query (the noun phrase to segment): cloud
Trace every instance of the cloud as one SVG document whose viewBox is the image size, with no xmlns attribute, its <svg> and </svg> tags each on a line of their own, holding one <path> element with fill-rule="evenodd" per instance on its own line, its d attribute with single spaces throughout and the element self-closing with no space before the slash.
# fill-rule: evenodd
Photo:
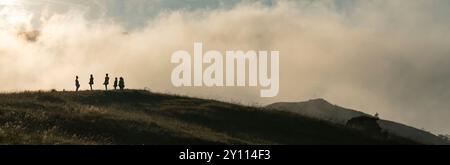
<svg viewBox="0 0 450 165">
<path fill-rule="evenodd" d="M 278 101 L 299 101 L 319 97 L 323 97 L 337 104 L 371 113 L 379 112 L 382 117 L 438 132 L 450 132 L 450 128 L 447 122 L 450 117 L 450 91 L 448 87 L 450 83 L 450 23 L 447 18 L 450 13 L 450 1 L 412 1 L 408 0 L 388 1 L 349 1 L 344 6 L 342 1 L 323 0 L 325 1 L 280 1 L 271 5 L 259 3 L 240 3 L 228 8 L 197 9 L 161 11 L 139 28 L 131 29 L 119 21 L 105 17 L 89 18 L 85 11 L 75 10 L 49 14 L 39 23 L 40 35 L 36 42 L 29 42 L 17 37 L 17 33 L 6 30 L 0 31 L 0 76 L 3 91 L 49 89 L 53 88 L 69 90 L 73 88 L 74 75 L 79 75 L 83 88 L 87 88 L 89 74 L 94 74 L 98 89 L 105 73 L 124 77 L 129 88 L 150 88 L 156 91 L 184 94 L 247 103 L 267 104 Z M 174 88 L 170 82 L 170 73 L 175 66 L 170 63 L 170 55 L 177 50 L 192 50 L 195 41 L 203 41 L 205 50 L 280 50 L 280 94 L 277 98 L 265 99 L 259 97 L 259 88 Z M 98 1 L 109 13 L 112 8 Z M 122 19 L 135 17 L 124 14 Z"/>
</svg>

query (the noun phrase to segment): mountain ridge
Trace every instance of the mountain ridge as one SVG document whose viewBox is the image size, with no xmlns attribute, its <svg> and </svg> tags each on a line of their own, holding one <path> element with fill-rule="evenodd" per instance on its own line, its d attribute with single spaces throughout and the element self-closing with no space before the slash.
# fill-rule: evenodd
<svg viewBox="0 0 450 165">
<path fill-rule="evenodd" d="M 288 111 L 315 118 L 322 119 L 332 122 L 340 124 L 344 124 L 350 119 L 354 117 L 363 116 L 372 116 L 365 113 L 355 110 L 342 107 L 332 104 L 324 99 L 320 98 L 315 99 L 311 99 L 307 101 L 297 102 L 279 102 L 268 105 L 265 107 L 270 109 L 279 110 L 283 110 Z M 345 115 L 337 119 L 330 119 L 335 117 L 335 115 Z M 301 111 L 297 110 L 301 108 Z"/>
<path fill-rule="evenodd" d="M 380 119 L 376 116 L 369 115 L 363 112 L 334 105 L 330 103 L 324 99 L 320 98 L 316 99 L 312 99 L 308 101 L 298 102 L 279 102 L 268 105 L 265 107 L 267 108 L 276 110 L 285 111 L 296 113 L 305 116 L 335 123 L 343 125 L 347 125 L 349 120 L 360 117 L 367 117 L 376 118 L 377 125 L 382 129 L 381 131 L 385 133 L 391 134 L 405 138 L 411 139 L 420 143 L 426 144 L 437 145 L 447 145 L 450 143 L 441 138 L 429 132 L 424 131 L 398 122 Z"/>
</svg>

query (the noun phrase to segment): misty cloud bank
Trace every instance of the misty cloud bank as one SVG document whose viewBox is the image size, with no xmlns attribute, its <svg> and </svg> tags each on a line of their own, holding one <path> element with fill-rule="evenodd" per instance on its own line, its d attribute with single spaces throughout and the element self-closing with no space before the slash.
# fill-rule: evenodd
<svg viewBox="0 0 450 165">
<path fill-rule="evenodd" d="M 80 76 L 81 88 L 87 89 L 88 75 L 92 73 L 96 79 L 96 87 L 100 89 L 104 74 L 109 72 L 112 77 L 124 76 L 128 88 L 149 88 L 154 91 L 184 94 L 252 104 L 266 104 L 279 101 L 300 101 L 315 98 L 324 98 L 336 104 L 360 110 L 372 114 L 379 112 L 381 117 L 398 121 L 439 133 L 449 133 L 450 105 L 450 19 L 450 2 L 442 0 L 418 1 L 403 0 L 389 1 L 358 1 L 343 5 L 335 1 L 282 1 L 270 5 L 259 3 L 244 3 L 225 8 L 161 11 L 140 28 L 129 29 L 120 22 L 102 17 L 95 19 L 89 19 L 85 11 L 73 10 L 50 14 L 40 13 L 29 17 L 38 18 L 39 22 L 19 29 L 32 30 L 30 27 L 36 28 L 41 32 L 37 42 L 29 42 L 17 35 L 17 28 L 7 29 L 4 24 L 0 34 L 0 75 L 2 91 L 16 91 L 46 89 L 73 90 L 75 74 Z M 204 42 L 204 50 L 280 50 L 280 92 L 277 98 L 265 99 L 259 97 L 259 88 L 174 88 L 170 81 L 170 74 L 175 65 L 170 63 L 170 55 L 177 50 L 192 50 L 195 41 Z"/>
</svg>

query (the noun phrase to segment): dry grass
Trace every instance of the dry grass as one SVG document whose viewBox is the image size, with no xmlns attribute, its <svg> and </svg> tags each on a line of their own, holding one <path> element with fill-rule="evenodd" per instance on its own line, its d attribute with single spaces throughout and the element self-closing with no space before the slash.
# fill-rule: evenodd
<svg viewBox="0 0 450 165">
<path fill-rule="evenodd" d="M 413 144 L 410 141 L 393 137 L 386 139 L 379 139 L 363 133 L 325 122 L 307 118 L 285 112 L 272 111 L 260 108 L 227 103 L 217 101 L 154 93 L 138 90 L 130 90 L 126 91 L 119 91 L 47 92 L 42 91 L 36 92 L 6 93 L 0 95 L 0 144 L 145 144 Z"/>
</svg>

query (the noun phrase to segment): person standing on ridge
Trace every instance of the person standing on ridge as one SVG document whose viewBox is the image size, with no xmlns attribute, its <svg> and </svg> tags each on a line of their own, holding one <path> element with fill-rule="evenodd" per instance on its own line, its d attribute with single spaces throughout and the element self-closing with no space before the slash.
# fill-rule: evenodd
<svg viewBox="0 0 450 165">
<path fill-rule="evenodd" d="M 125 86 L 124 79 L 121 77 L 120 76 L 119 82 L 119 86 L 120 90 L 124 90 Z"/>
<path fill-rule="evenodd" d="M 114 90 L 117 90 L 118 84 L 118 79 L 119 78 L 115 77 L 114 86 L 113 84 Z"/>
<path fill-rule="evenodd" d="M 107 73 L 105 79 L 105 80 L 103 84 L 104 84 L 106 92 L 108 89 L 109 88 L 107 88 L 109 84 L 109 77 Z"/>
<path fill-rule="evenodd" d="M 94 83 L 94 79 L 92 73 L 90 76 L 89 86 L 90 84 L 90 89 L 92 92 L 93 88 L 92 87 Z"/>
<path fill-rule="evenodd" d="M 80 82 L 79 84 L 78 76 L 76 76 L 75 84 L 76 86 L 76 91 L 78 91 L 80 87 Z"/>
</svg>

